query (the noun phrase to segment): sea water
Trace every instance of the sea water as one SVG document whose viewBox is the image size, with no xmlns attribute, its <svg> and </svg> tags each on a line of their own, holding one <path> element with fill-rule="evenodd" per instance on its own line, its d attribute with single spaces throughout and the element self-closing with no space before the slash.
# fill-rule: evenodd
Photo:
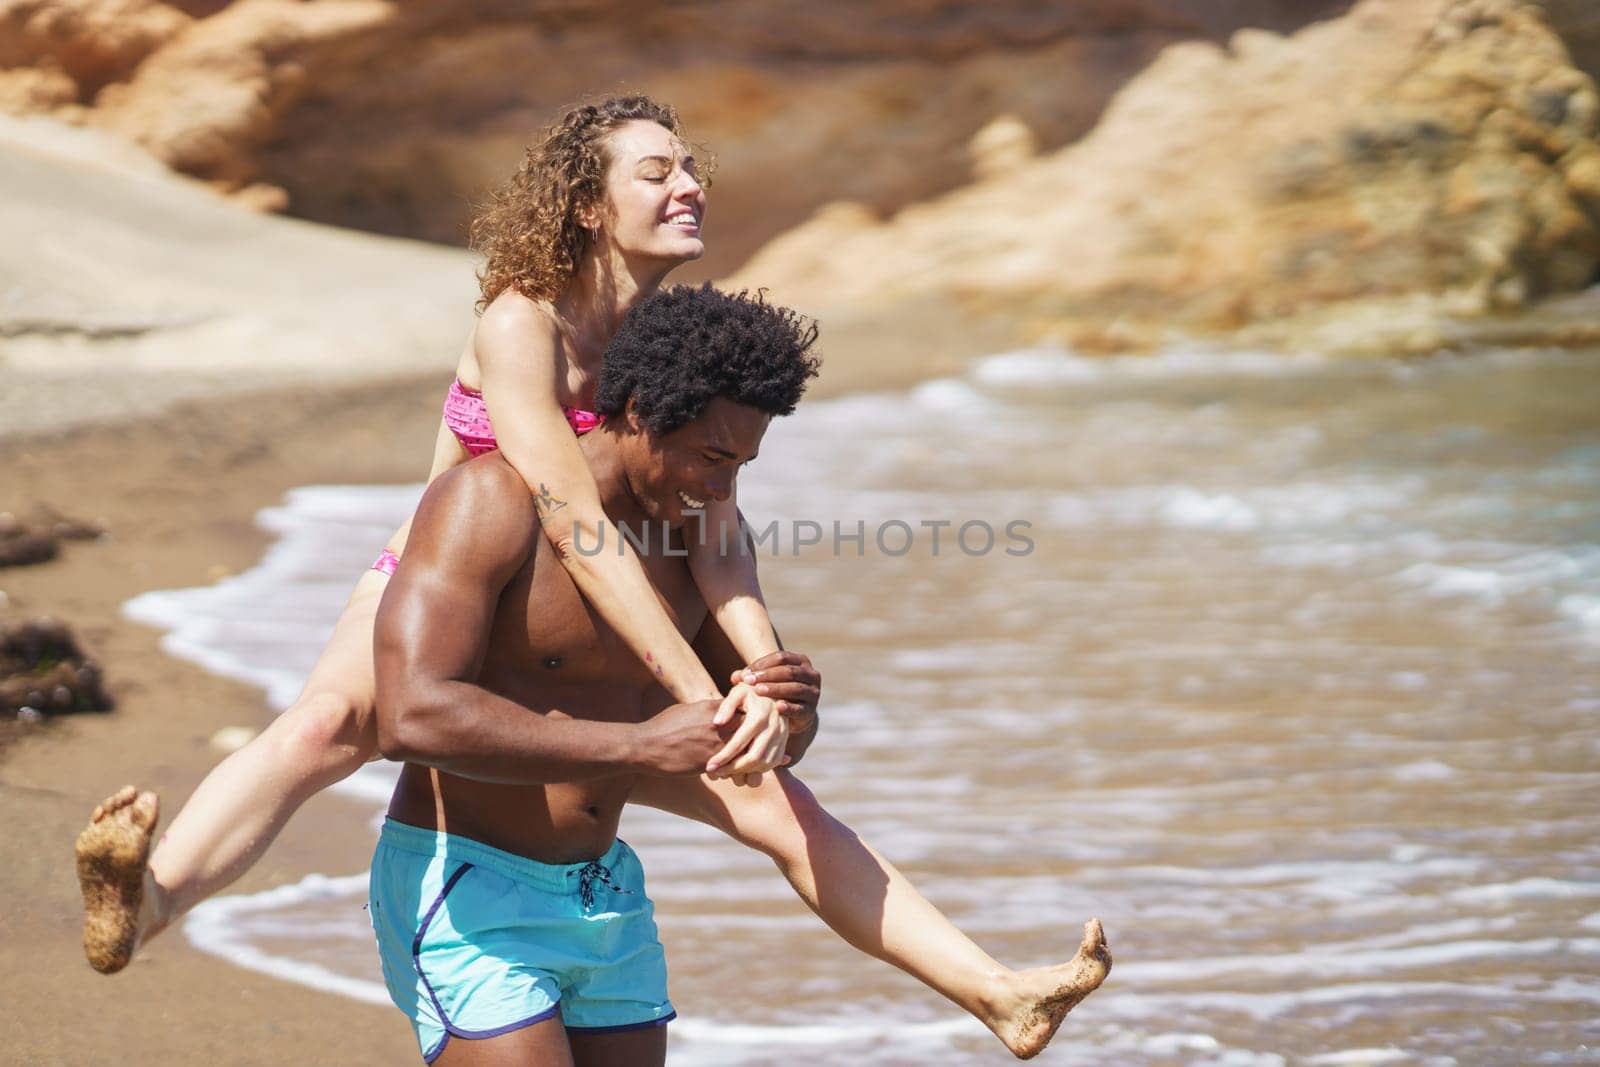
<svg viewBox="0 0 1600 1067">
<path fill-rule="evenodd" d="M 1103 919 L 1117 960 L 1110 982 L 1069 1019 L 1043 1062 L 1264 1065 L 1600 1063 L 1600 374 L 1600 352 L 1517 350 L 1410 360 L 1335 361 L 1190 348 L 1139 358 L 1083 359 L 1053 348 L 1001 354 L 909 391 L 810 403 L 773 425 L 758 461 L 740 478 L 740 505 L 758 531 L 777 523 L 758 552 L 763 588 L 786 643 L 809 652 L 826 677 L 821 734 L 799 771 L 826 805 L 894 861 L 963 929 L 1009 966 L 1040 965 L 1071 956 L 1084 917 Z M 950 1064 L 1006 1061 L 992 1037 L 933 992 L 843 944 L 803 908 L 769 861 L 699 825 L 631 809 L 622 831 L 645 859 L 673 974 L 672 1061 L 686 1064 Z M 170 628 L 169 650 L 265 687 L 278 708 L 291 700 L 355 579 L 417 500 L 419 487 L 300 488 L 260 518 L 279 538 L 257 568 L 206 589 L 147 594 L 128 605 L 130 616 Z M 224 896 L 197 909 L 184 926 L 194 943 L 240 964 L 358 999 L 386 1003 L 364 912 L 364 876 L 340 870 L 254 896 Z M 393 774 L 375 765 L 344 786 L 371 798 L 374 825 Z"/>
</svg>

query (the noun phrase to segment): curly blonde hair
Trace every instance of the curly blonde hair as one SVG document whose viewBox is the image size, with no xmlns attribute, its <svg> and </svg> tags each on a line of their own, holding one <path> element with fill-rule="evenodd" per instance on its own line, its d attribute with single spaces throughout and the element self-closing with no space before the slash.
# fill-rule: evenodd
<svg viewBox="0 0 1600 1067">
<path fill-rule="evenodd" d="M 505 290 L 512 289 L 531 299 L 555 300 L 571 281 L 593 236 L 579 221 L 584 211 L 604 201 L 608 135 L 629 121 L 655 122 L 682 139 L 683 135 L 676 110 L 639 94 L 610 98 L 572 108 L 527 149 L 523 163 L 511 180 L 494 192 L 470 226 L 470 245 L 486 257 L 478 276 L 481 296 L 476 306 L 480 311 Z M 708 185 L 709 166 L 700 179 Z"/>
</svg>

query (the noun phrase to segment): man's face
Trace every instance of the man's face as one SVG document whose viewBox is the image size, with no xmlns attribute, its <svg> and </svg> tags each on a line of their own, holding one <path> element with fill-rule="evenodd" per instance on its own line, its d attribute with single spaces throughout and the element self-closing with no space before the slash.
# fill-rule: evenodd
<svg viewBox="0 0 1600 1067">
<path fill-rule="evenodd" d="M 675 529 L 685 521 L 685 512 L 703 510 L 707 504 L 731 497 L 739 467 L 755 458 L 771 417 L 766 413 L 720 396 L 712 399 L 700 416 L 671 433 L 658 437 L 639 426 L 625 459 L 629 487 L 652 521 L 663 521 Z M 638 426 L 630 413 L 630 425 Z"/>
</svg>

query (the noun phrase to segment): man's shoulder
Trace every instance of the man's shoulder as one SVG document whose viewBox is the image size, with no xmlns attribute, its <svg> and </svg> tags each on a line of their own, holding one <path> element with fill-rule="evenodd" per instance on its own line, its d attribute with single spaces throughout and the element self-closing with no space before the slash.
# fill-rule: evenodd
<svg viewBox="0 0 1600 1067">
<path fill-rule="evenodd" d="M 463 512 L 474 527 L 491 527 L 502 536 L 519 529 L 529 534 L 537 532 L 539 525 L 534 503 L 521 476 L 498 452 L 490 452 L 456 466 L 440 474 L 427 489 L 427 495 L 434 498 L 435 505 L 454 513 Z"/>
</svg>

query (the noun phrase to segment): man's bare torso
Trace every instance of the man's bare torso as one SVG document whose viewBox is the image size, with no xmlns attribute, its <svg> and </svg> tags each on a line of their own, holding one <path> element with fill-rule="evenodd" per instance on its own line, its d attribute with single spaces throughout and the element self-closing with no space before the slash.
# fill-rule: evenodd
<svg viewBox="0 0 1600 1067">
<path fill-rule="evenodd" d="M 671 702 L 647 668 L 589 606 L 535 523 L 528 558 L 503 590 L 496 607 L 487 652 L 474 682 L 524 706 L 551 709 L 545 714 L 596 721 L 639 722 Z M 628 773 L 574 783 L 518 786 L 478 782 L 408 762 L 392 800 L 388 814 L 402 822 L 461 835 L 547 863 L 577 862 L 601 855 L 611 843 L 635 776 Z M 648 549 L 637 554 L 685 638 L 693 638 L 707 612 L 683 557 L 663 552 L 661 524 L 651 524 Z M 490 453 L 445 476 L 502 478 L 509 468 L 498 455 Z M 641 532 L 644 516 L 618 512 L 605 532 L 604 552 L 617 552 L 618 523 Z M 473 470 L 482 464 L 500 464 L 505 470 Z M 472 531 L 451 531 L 451 536 L 473 536 Z M 526 493 L 514 472 L 515 490 Z M 679 542 L 670 551 L 683 552 Z"/>
</svg>

